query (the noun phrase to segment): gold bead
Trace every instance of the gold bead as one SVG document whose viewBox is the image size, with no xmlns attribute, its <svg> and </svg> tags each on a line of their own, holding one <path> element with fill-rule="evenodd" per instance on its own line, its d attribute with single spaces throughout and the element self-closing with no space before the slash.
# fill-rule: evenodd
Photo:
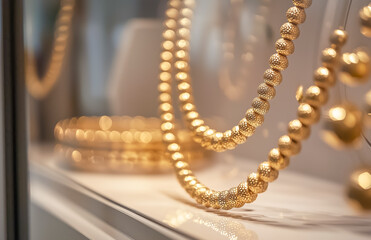
<svg viewBox="0 0 371 240">
<path fill-rule="evenodd" d="M 239 199 L 238 192 L 238 191 L 237 187 L 234 187 L 228 190 L 228 196 L 227 198 L 230 203 L 231 201 L 231 205 L 232 205 L 237 208 L 238 208 L 242 207 L 245 203 Z"/>
<path fill-rule="evenodd" d="M 340 80 L 345 84 L 352 86 L 356 86 L 364 83 L 368 81 L 370 74 L 370 58 L 366 52 L 358 49 L 351 53 L 343 53 L 340 63 Z"/>
<path fill-rule="evenodd" d="M 252 104 L 253 110 L 257 113 L 262 115 L 266 114 L 269 110 L 270 109 L 270 105 L 268 101 L 263 99 L 259 97 L 257 97 L 253 99 Z"/>
<path fill-rule="evenodd" d="M 197 203 L 202 204 L 203 202 L 203 196 L 207 190 L 208 189 L 204 186 L 202 187 L 198 187 L 195 192 L 194 194 L 196 195 L 194 196 Z"/>
<path fill-rule="evenodd" d="M 360 142 L 362 134 L 363 119 L 363 115 L 356 105 L 346 102 L 333 106 L 328 112 L 328 116 L 325 121 L 324 125 L 324 129 L 322 133 L 323 140 L 331 146 L 337 149 L 341 149 L 345 147 L 352 147 L 357 146 Z"/>
<path fill-rule="evenodd" d="M 275 169 L 271 167 L 269 162 L 264 162 L 259 165 L 258 172 L 260 179 L 261 179 L 266 182 L 271 182 L 277 179 L 279 172 Z"/>
<path fill-rule="evenodd" d="M 268 157 L 268 161 L 270 164 L 270 166 L 278 170 L 281 170 L 285 168 L 289 165 L 289 157 L 285 156 L 281 154 L 279 149 L 278 148 L 274 148 L 269 152 Z"/>
<path fill-rule="evenodd" d="M 216 132 L 216 133 L 212 135 L 211 143 L 210 145 L 211 149 L 218 152 L 221 152 L 227 149 L 223 147 L 222 143 L 223 133 L 220 132 Z"/>
<path fill-rule="evenodd" d="M 300 34 L 300 30 L 299 30 L 298 26 L 292 23 L 286 22 L 288 23 L 285 23 L 281 26 L 280 31 L 281 37 L 286 39 L 293 40 L 298 38 Z"/>
<path fill-rule="evenodd" d="M 369 5 L 364 7 L 360 10 L 359 15 L 361 22 L 361 33 L 365 36 L 369 38 L 371 37 L 371 6 L 369 3 Z"/>
<path fill-rule="evenodd" d="M 287 68 L 288 66 L 288 61 L 287 57 L 278 53 L 276 53 L 272 55 L 269 60 L 270 67 L 274 69 L 281 70 L 281 71 Z"/>
<path fill-rule="evenodd" d="M 312 0 L 293 0 L 293 4 L 298 7 L 305 8 L 307 8 L 311 6 L 312 2 Z"/>
<path fill-rule="evenodd" d="M 258 195 L 250 190 L 249 191 L 248 183 L 246 182 L 242 182 L 238 185 L 237 190 L 237 192 L 239 200 L 242 202 L 246 203 L 250 203 L 256 200 L 257 196 Z"/>
<path fill-rule="evenodd" d="M 204 124 L 204 121 L 201 119 L 195 119 L 190 123 L 190 127 L 192 131 L 195 131 L 196 129 Z"/>
<path fill-rule="evenodd" d="M 270 100 L 275 97 L 276 93 L 275 88 L 265 83 L 263 83 L 259 85 L 258 88 L 257 92 L 258 92 L 260 98 L 267 100 Z"/>
<path fill-rule="evenodd" d="M 245 137 L 249 137 L 253 135 L 255 131 L 255 127 L 254 127 L 248 123 L 247 119 L 245 118 L 243 118 L 239 123 L 239 129 L 240 133 L 242 133 Z"/>
<path fill-rule="evenodd" d="M 205 189 L 207 190 L 200 196 L 201 200 L 201 204 L 205 206 L 206 207 L 210 207 L 211 203 L 210 205 L 210 198 L 213 192 L 213 191 L 209 189 Z"/>
<path fill-rule="evenodd" d="M 231 209 L 233 207 L 231 203 L 231 201 L 229 201 L 228 196 L 228 190 L 224 190 L 226 191 L 221 191 L 218 198 L 218 202 L 222 209 L 227 210 Z"/>
<path fill-rule="evenodd" d="M 214 129 L 209 129 L 205 131 L 203 135 L 203 138 L 201 142 L 201 146 L 207 148 L 211 145 L 211 142 L 213 134 L 216 132 Z"/>
<path fill-rule="evenodd" d="M 201 143 L 201 142 L 203 138 L 204 133 L 209 129 L 209 127 L 204 125 L 200 125 L 202 126 L 197 127 L 194 132 L 194 136 L 193 138 L 195 142 L 200 143 Z"/>
<path fill-rule="evenodd" d="M 265 192 L 268 186 L 268 183 L 260 179 L 258 174 L 256 173 L 252 173 L 248 176 L 247 181 L 247 183 L 250 190 L 255 193 L 260 193 Z"/>
<path fill-rule="evenodd" d="M 211 194 L 210 199 L 210 206 L 215 209 L 220 209 L 221 207 L 219 203 L 219 196 L 220 192 L 216 191 L 215 191 Z"/>
<path fill-rule="evenodd" d="M 295 155 L 299 153 L 301 149 L 301 145 L 300 142 L 297 142 L 292 139 L 287 135 L 284 135 L 280 137 L 278 141 L 278 147 L 280 151 L 280 153 L 286 156 L 291 156 Z"/>
<path fill-rule="evenodd" d="M 234 140 L 233 142 L 232 135 L 232 131 L 230 130 L 228 130 L 223 133 L 222 144 L 222 146 L 227 149 L 233 149 L 235 148 L 237 144 L 236 144 Z"/>
<path fill-rule="evenodd" d="M 276 52 L 278 53 L 286 56 L 291 54 L 294 53 L 295 47 L 294 48 L 294 44 L 291 40 L 283 39 L 285 38 L 281 38 L 277 40 L 275 44 Z"/>
<path fill-rule="evenodd" d="M 320 117 L 320 112 L 316 109 L 310 105 L 306 103 L 301 103 L 298 108 L 298 113 L 297 111 L 298 117 L 298 118 L 302 123 L 306 125 L 310 125 L 315 123 L 318 122 L 318 121 Z"/>
<path fill-rule="evenodd" d="M 346 43 L 347 39 L 347 35 L 346 31 L 339 29 L 335 29 L 330 36 L 330 42 L 337 48 L 341 47 Z"/>
<path fill-rule="evenodd" d="M 289 22 L 296 24 L 300 24 L 304 22 L 306 18 L 306 16 L 305 12 L 302 8 L 295 6 L 290 8 L 289 8 L 286 13 L 286 16 Z"/>
<path fill-rule="evenodd" d="M 255 112 L 255 111 L 251 108 L 246 111 L 245 116 L 246 119 L 248 124 L 254 127 L 257 127 L 263 124 L 264 120 L 264 116 Z"/>
<path fill-rule="evenodd" d="M 290 121 L 288 125 L 288 133 L 289 137 L 297 141 L 300 141 L 308 138 L 310 134 L 310 129 L 309 127 L 304 125 L 297 119 Z"/>
<path fill-rule="evenodd" d="M 328 98 L 328 94 L 326 89 L 318 87 L 319 86 L 310 86 L 306 91 L 303 100 L 303 102 L 310 104 L 310 105 L 315 107 L 319 107 L 323 105 L 327 102 Z"/>
<path fill-rule="evenodd" d="M 360 169 L 358 169 L 351 174 L 347 188 L 346 192 L 347 196 L 350 201 L 351 205 L 358 210 L 368 210 L 368 212 L 371 208 L 371 169 L 368 165 L 368 167 L 363 167 Z"/>
<path fill-rule="evenodd" d="M 322 63 L 325 67 L 332 68 L 336 65 L 339 59 L 339 56 L 337 52 L 334 48 L 327 48 L 322 51 L 322 55 L 321 59 Z"/>
<path fill-rule="evenodd" d="M 263 75 L 264 81 L 265 83 L 270 85 L 273 86 L 277 86 L 281 83 L 282 79 L 282 75 L 281 75 L 280 71 L 273 69 L 267 69 L 264 73 L 264 77 Z"/>
<path fill-rule="evenodd" d="M 240 144 L 244 143 L 245 142 L 247 137 L 245 136 L 241 133 L 240 134 L 239 126 L 234 126 L 232 129 L 232 139 L 235 143 Z"/>
<path fill-rule="evenodd" d="M 316 86 L 323 88 L 327 88 L 334 85 L 336 81 L 335 78 L 333 71 L 325 67 L 319 67 L 315 72 L 314 77 L 314 81 Z"/>
</svg>

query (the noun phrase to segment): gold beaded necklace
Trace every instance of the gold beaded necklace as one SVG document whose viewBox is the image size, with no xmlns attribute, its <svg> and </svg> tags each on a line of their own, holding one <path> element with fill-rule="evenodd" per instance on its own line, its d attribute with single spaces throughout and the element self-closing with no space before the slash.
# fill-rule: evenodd
<svg viewBox="0 0 371 240">
<path fill-rule="evenodd" d="M 49 63 L 48 63 L 45 75 L 39 78 L 36 67 L 36 62 L 34 56 L 30 53 L 26 53 L 26 85 L 27 89 L 31 96 L 37 99 L 41 99 L 45 97 L 51 90 L 54 86 L 57 80 L 60 75 L 62 66 L 64 61 L 68 43 L 71 27 L 73 14 L 74 10 L 75 0 L 62 0 L 60 5 L 60 9 L 58 14 L 53 43 L 52 51 Z"/>
<path fill-rule="evenodd" d="M 275 42 L 276 53 L 271 56 L 269 60 L 270 68 L 264 72 L 264 83 L 260 84 L 257 91 L 259 96 L 253 99 L 251 108 L 246 111 L 245 116 L 239 123 L 230 130 L 223 132 L 219 132 L 209 126 L 201 119 L 194 102 L 192 91 L 189 61 L 189 47 L 191 20 L 193 13 L 194 1 L 186 0 L 184 1 L 172 1 L 175 7 L 169 8 L 166 13 L 167 17 L 165 23 L 166 29 L 163 36 L 165 40 L 163 44 L 164 50 L 161 56 L 163 61 L 160 67 L 162 72 L 169 73 L 173 69 L 172 62 L 168 58 L 174 56 L 174 70 L 175 78 L 178 83 L 178 90 L 181 110 L 187 123 L 187 127 L 193 132 L 194 140 L 207 149 L 220 152 L 229 149 L 234 149 L 237 145 L 245 142 L 247 138 L 253 135 L 256 128 L 262 125 L 264 121 L 264 115 L 269 111 L 270 105 L 268 101 L 275 97 L 276 91 L 274 87 L 280 84 L 282 80 L 281 72 L 288 67 L 288 61 L 287 56 L 294 52 L 294 45 L 293 40 L 299 37 L 300 31 L 297 25 L 304 22 L 306 17 L 304 7 L 299 7 L 303 1 L 295 0 L 293 7 L 289 8 L 286 14 L 288 21 L 280 27 L 281 38 Z M 311 4 L 302 4 L 309 7 Z"/>
<path fill-rule="evenodd" d="M 251 203 L 257 198 L 257 194 L 265 192 L 269 183 L 278 178 L 278 171 L 288 166 L 290 157 L 299 153 L 301 148 L 300 141 L 307 139 L 310 134 L 310 126 L 318 121 L 320 117 L 320 107 L 327 101 L 328 95 L 327 89 L 335 83 L 334 70 L 337 57 L 340 53 L 340 49 L 345 43 L 347 39 L 347 35 L 345 31 L 339 29 L 334 31 L 330 37 L 331 47 L 326 49 L 322 54 L 322 66 L 317 69 L 314 74 L 314 85 L 307 89 L 297 111 L 298 118 L 291 121 L 288 125 L 288 133 L 279 138 L 278 147 L 273 149 L 269 152 L 267 160 L 259 165 L 257 172 L 252 173 L 248 176 L 246 181 L 241 182 L 238 186 L 222 191 L 216 191 L 207 187 L 198 180 L 191 170 L 182 153 L 181 147 L 175 134 L 174 114 L 171 93 L 171 85 L 172 77 L 170 72 L 171 67 L 164 71 L 164 66 L 169 65 L 173 57 L 170 51 L 174 46 L 176 22 L 175 17 L 182 2 L 178 0 L 170 0 L 168 3 L 167 18 L 164 25 L 169 29 L 164 32 L 164 36 L 167 40 L 164 42 L 163 46 L 168 57 L 165 60 L 162 53 L 163 61 L 160 66 L 161 70 L 159 87 L 160 95 L 160 107 L 162 124 L 161 129 L 163 133 L 163 140 L 166 146 L 179 182 L 189 195 L 199 203 L 206 207 L 229 209 L 236 207 L 241 207 L 246 203 Z M 310 6 L 312 0 L 293 0 L 294 5 L 298 8 L 302 9 Z M 185 0 L 184 3 L 189 5 L 194 1 Z M 275 69 L 270 69 L 271 72 L 279 72 Z M 190 14 L 187 9 L 186 14 Z M 332 54 L 328 54 L 331 49 Z"/>
</svg>

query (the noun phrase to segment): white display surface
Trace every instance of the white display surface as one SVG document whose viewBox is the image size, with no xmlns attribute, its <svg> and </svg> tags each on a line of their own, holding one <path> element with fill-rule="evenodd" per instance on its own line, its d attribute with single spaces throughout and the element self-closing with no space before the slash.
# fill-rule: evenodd
<svg viewBox="0 0 371 240">
<path fill-rule="evenodd" d="M 342 186 L 285 170 L 281 172 L 277 181 L 269 185 L 267 192 L 261 194 L 253 204 L 246 205 L 242 208 L 228 211 L 207 209 L 194 203 L 177 182 L 174 174 L 162 175 L 115 175 L 96 173 L 80 172 L 66 169 L 60 166 L 58 157 L 49 151 L 33 148 L 30 156 L 33 163 L 37 166 L 41 166 L 56 175 L 65 177 L 84 187 L 104 196 L 119 205 L 123 205 L 140 213 L 198 239 L 278 239 L 347 239 L 370 239 L 371 233 L 371 215 L 358 215 L 350 208 L 345 199 Z M 246 177 L 256 167 L 256 163 L 247 159 L 242 159 L 226 161 L 228 154 L 221 154 L 221 158 L 216 160 L 209 168 L 197 171 L 199 178 L 209 186 L 219 189 L 227 188 L 236 185 Z"/>
</svg>

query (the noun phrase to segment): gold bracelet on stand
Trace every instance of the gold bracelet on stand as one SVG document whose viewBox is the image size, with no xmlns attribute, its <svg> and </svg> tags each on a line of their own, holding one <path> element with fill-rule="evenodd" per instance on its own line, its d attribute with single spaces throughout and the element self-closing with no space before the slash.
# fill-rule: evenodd
<svg viewBox="0 0 371 240">
<path fill-rule="evenodd" d="M 41 99 L 47 96 L 56 83 L 60 75 L 61 71 L 65 58 L 68 46 L 71 29 L 72 21 L 75 5 L 75 0 L 61 0 L 60 8 L 57 19 L 54 35 L 52 50 L 45 74 L 41 77 L 38 76 L 35 57 L 32 53 L 28 52 L 25 53 L 26 86 L 28 91 L 31 96 L 37 99 Z"/>
<path fill-rule="evenodd" d="M 328 87 L 335 85 L 335 79 L 334 72 L 341 50 L 347 39 L 347 34 L 344 30 L 338 29 L 332 33 L 330 38 L 331 46 L 322 52 L 322 66 L 317 69 L 314 74 L 314 84 L 307 89 L 301 102 L 297 110 L 297 118 L 289 122 L 288 127 L 288 133 L 280 137 L 278 141 L 278 147 L 274 148 L 269 152 L 267 160 L 261 163 L 256 172 L 251 173 L 246 180 L 228 190 L 220 191 L 212 190 L 198 180 L 190 168 L 190 164 L 186 162 L 182 150 L 182 146 L 179 142 L 175 133 L 175 128 L 173 106 L 171 95 L 171 77 L 165 78 L 160 75 L 160 110 L 161 114 L 163 135 L 163 140 L 166 144 L 179 182 L 189 195 L 199 203 L 207 207 L 227 209 L 235 207 L 241 207 L 246 203 L 250 203 L 256 200 L 258 194 L 266 191 L 269 182 L 274 181 L 278 176 L 278 171 L 288 166 L 290 157 L 298 154 L 301 149 L 301 141 L 307 139 L 310 134 L 310 126 L 319 121 L 320 117 L 320 107 L 325 104 L 328 98 Z M 306 8 L 311 4 L 311 0 L 293 0 L 294 5 L 300 9 Z M 171 12 L 176 13 L 179 7 L 180 1 L 170 0 L 168 13 Z M 169 19 L 165 21 L 165 25 L 171 25 Z M 166 94 L 167 98 L 162 98 L 163 94 Z M 161 87 L 164 83 L 167 87 Z"/>
<path fill-rule="evenodd" d="M 311 1 L 293 0 L 294 6 L 287 10 L 286 15 L 288 21 L 281 26 L 280 30 L 281 38 L 275 42 L 276 53 L 271 56 L 269 60 L 270 68 L 264 72 L 264 83 L 260 84 L 257 91 L 259 96 L 252 100 L 252 107 L 246 111 L 245 116 L 239 123 L 230 130 L 223 132 L 218 132 L 207 125 L 203 119 L 201 119 L 194 102 L 191 83 L 189 50 L 190 46 L 190 30 L 192 21 L 193 9 L 195 4 L 194 0 L 169 0 L 169 7 L 166 12 L 166 19 L 164 23 L 166 29 L 163 33 L 164 42 L 162 43 L 163 51 L 161 54 L 160 75 L 161 82 L 159 88 L 162 93 L 160 97 L 163 99 L 169 99 L 168 95 L 170 91 L 170 87 L 169 82 L 172 77 L 171 73 L 174 71 L 175 78 L 178 83 L 178 87 L 180 107 L 189 128 L 193 133 L 195 142 L 208 149 L 218 151 L 224 151 L 228 149 L 234 149 L 237 145 L 245 142 L 247 138 L 253 135 L 256 128 L 262 125 L 264 121 L 264 116 L 268 111 L 270 107 L 269 100 L 275 97 L 276 91 L 274 87 L 279 85 L 282 80 L 281 71 L 285 70 L 288 66 L 288 61 L 287 56 L 294 53 L 294 45 L 293 41 L 299 37 L 300 31 L 298 25 L 304 22 L 306 18 L 305 9 L 311 5 Z M 172 107 L 168 101 L 162 101 L 161 109 L 166 110 Z"/>
</svg>

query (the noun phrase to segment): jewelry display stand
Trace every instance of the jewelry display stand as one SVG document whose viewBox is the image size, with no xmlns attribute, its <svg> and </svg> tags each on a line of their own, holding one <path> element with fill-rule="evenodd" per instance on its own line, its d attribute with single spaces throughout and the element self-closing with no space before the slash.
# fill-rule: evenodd
<svg viewBox="0 0 371 240">
<path fill-rule="evenodd" d="M 97 239 L 123 239 L 130 237 L 136 239 L 234 239 L 272 239 L 278 236 L 282 239 L 369 239 L 371 220 L 365 216 L 355 214 L 346 202 L 343 193 L 343 187 L 334 183 L 286 170 L 281 173 L 278 183 L 271 184 L 268 191 L 259 197 L 259 201 L 245 207 L 228 211 L 207 209 L 193 202 L 174 180 L 173 174 L 161 175 L 127 175 L 80 172 L 61 167 L 59 156 L 54 155 L 51 147 L 35 146 L 30 153 L 31 165 L 31 198 L 36 205 L 46 210 L 87 237 Z M 206 179 L 216 188 L 221 188 L 236 182 L 254 167 L 254 162 L 247 159 L 236 159 L 234 165 L 229 161 L 225 161 L 222 154 L 208 170 L 196 171 L 201 179 Z"/>
</svg>

